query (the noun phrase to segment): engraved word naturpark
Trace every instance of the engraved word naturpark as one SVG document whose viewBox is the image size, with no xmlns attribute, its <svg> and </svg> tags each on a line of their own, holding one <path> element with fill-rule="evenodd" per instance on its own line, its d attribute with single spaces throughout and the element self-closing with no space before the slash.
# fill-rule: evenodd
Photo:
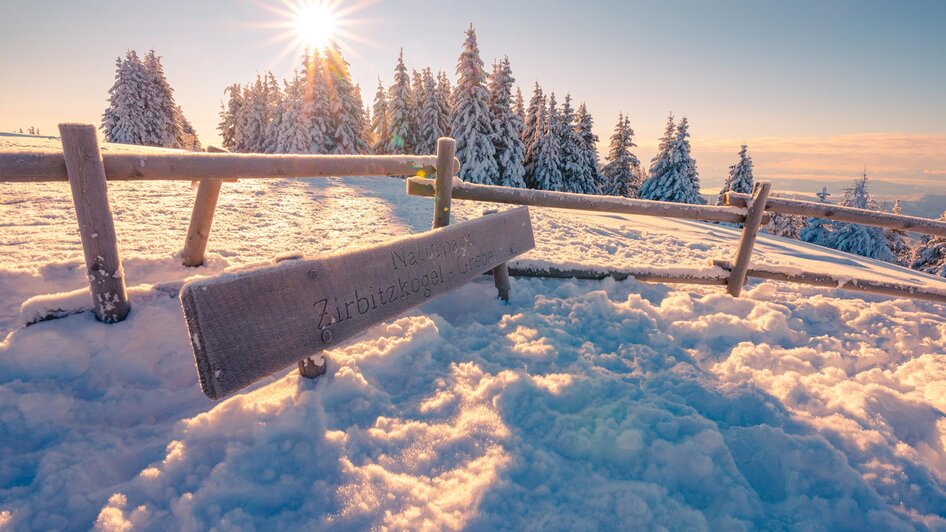
<svg viewBox="0 0 946 532">
<path fill-rule="evenodd" d="M 289 365 L 349 339 L 372 326 L 458 287 L 535 246 L 528 208 L 521 207 L 374 246 L 314 259 L 288 260 L 269 267 L 241 271 L 190 282 L 181 289 L 181 300 L 203 392 L 212 399 L 221 399 Z"/>
</svg>

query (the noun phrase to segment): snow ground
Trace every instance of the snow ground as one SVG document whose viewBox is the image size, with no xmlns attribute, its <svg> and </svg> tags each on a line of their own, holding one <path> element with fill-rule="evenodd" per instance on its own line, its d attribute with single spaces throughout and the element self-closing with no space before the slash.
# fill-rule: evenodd
<svg viewBox="0 0 946 532">
<path fill-rule="evenodd" d="M 428 229 L 433 202 L 404 195 L 402 181 L 383 177 L 225 183 L 211 237 L 209 266 L 196 271 L 177 266 L 194 194 L 188 183 L 113 183 L 110 193 L 134 311 L 125 323 L 101 325 L 87 312 L 23 328 L 20 307 L 29 297 L 83 288 L 81 250 L 66 183 L 0 186 L 0 360 L 0 528 L 203 529 L 365 528 L 576 529 L 650 528 L 737 529 L 767 528 L 945 529 L 946 515 L 946 317 L 943 305 L 768 282 L 752 282 L 742 298 L 733 300 L 720 287 L 514 278 L 511 302 L 499 303 L 487 277 L 368 332 L 359 341 L 327 352 L 329 375 L 313 383 L 288 370 L 229 400 L 214 404 L 201 394 L 176 292 L 181 280 L 298 251 L 310 255 Z M 725 226 L 615 215 L 588 215 L 533 208 L 537 247 L 524 261 L 620 268 L 649 265 L 702 268 L 711 258 L 731 258 L 739 233 Z M 784 268 L 818 265 L 816 271 L 932 283 L 918 273 L 782 239 L 760 236 L 760 262 Z M 475 216 L 488 206 L 457 202 L 457 219 Z"/>
</svg>

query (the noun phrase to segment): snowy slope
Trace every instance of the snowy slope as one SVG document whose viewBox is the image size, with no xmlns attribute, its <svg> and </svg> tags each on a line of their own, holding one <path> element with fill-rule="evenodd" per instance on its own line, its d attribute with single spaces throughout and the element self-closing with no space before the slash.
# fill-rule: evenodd
<svg viewBox="0 0 946 532">
<path fill-rule="evenodd" d="M 229 400 L 214 404 L 201 395 L 175 289 L 186 276 L 207 274 L 297 251 L 310 255 L 428 229 L 433 202 L 403 194 L 404 182 L 386 177 L 225 184 L 209 245 L 214 260 L 197 271 L 177 266 L 194 193 L 186 183 L 113 183 L 110 192 L 134 310 L 127 322 L 99 325 L 88 312 L 23 328 L 20 305 L 30 297 L 83 288 L 81 253 L 66 184 L 0 185 L 0 380 L 0 529 L 151 527 L 159 529 L 344 527 L 447 528 L 655 528 L 732 529 L 766 527 L 905 529 L 946 528 L 946 314 L 942 305 L 766 282 L 752 282 L 743 298 L 733 300 L 720 287 L 649 285 L 636 282 L 514 279 L 511 302 L 498 303 L 488 277 L 369 332 L 361 340 L 328 352 L 329 375 L 313 383 L 288 370 Z M 721 225 L 532 209 L 538 245 L 523 262 L 628 268 L 644 265 L 705 268 L 708 258 L 731 258 L 739 232 Z M 762 235 L 758 262 L 783 267 L 816 266 L 817 270 L 934 283 L 912 271 Z M 477 216 L 487 205 L 458 203 L 457 218 Z"/>
</svg>

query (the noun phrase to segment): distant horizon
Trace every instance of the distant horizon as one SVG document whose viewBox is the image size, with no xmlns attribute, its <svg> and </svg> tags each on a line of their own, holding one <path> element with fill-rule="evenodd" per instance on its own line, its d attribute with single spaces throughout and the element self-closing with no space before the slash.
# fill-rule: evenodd
<svg viewBox="0 0 946 532">
<path fill-rule="evenodd" d="M 585 101 L 594 117 L 602 161 L 619 111 L 631 116 L 637 155 L 647 167 L 669 112 L 690 118 L 693 151 L 706 195 L 719 188 L 743 141 L 749 145 L 757 178 L 818 190 L 822 186 L 844 188 L 866 167 L 873 181 L 912 193 L 946 193 L 946 54 L 946 36 L 936 29 L 946 18 L 946 5 L 932 1 L 902 5 L 841 1 L 825 6 L 811 1 L 784 6 L 734 2 L 715 6 L 683 1 L 627 6 L 590 4 L 577 9 L 564 2 L 547 2 L 540 11 L 518 3 L 482 2 L 477 11 L 457 16 L 456 3 L 339 2 L 352 24 L 340 38 L 355 81 L 361 85 L 365 105 L 370 106 L 379 77 L 390 86 L 398 52 L 403 46 L 408 69 L 427 67 L 453 74 L 465 27 L 474 23 L 484 63 L 509 55 L 516 80 L 527 100 L 535 81 L 561 97 L 569 91 L 577 102 Z M 7 78 L 24 81 L 0 87 L 0 130 L 15 131 L 33 126 L 55 136 L 58 122 L 77 121 L 99 124 L 114 74 L 114 59 L 129 49 L 155 49 L 161 56 L 175 95 L 205 145 L 219 143 L 216 118 L 226 85 L 251 81 L 257 73 L 272 70 L 278 78 L 288 77 L 299 57 L 278 31 L 280 2 L 168 2 L 160 11 L 124 10 L 119 2 L 99 0 L 81 5 L 15 4 L 0 6 L 0 41 Z M 91 37 L 82 33 L 83 21 L 110 11 L 115 27 Z M 33 31 L 40 19 L 49 22 L 39 41 Z M 62 55 L 81 40 L 83 53 Z M 666 39 L 666 27 L 674 27 L 673 39 Z M 11 53 L 27 46 L 30 53 Z"/>
</svg>

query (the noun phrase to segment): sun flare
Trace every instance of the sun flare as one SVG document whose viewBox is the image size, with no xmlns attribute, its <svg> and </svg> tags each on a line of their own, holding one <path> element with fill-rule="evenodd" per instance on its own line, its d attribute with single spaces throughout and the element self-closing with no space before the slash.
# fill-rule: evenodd
<svg viewBox="0 0 946 532">
<path fill-rule="evenodd" d="M 299 6 L 295 16 L 295 29 L 298 39 L 307 49 L 318 49 L 326 47 L 334 37 L 337 27 L 337 16 L 327 4 L 321 3 L 307 3 Z"/>
</svg>

